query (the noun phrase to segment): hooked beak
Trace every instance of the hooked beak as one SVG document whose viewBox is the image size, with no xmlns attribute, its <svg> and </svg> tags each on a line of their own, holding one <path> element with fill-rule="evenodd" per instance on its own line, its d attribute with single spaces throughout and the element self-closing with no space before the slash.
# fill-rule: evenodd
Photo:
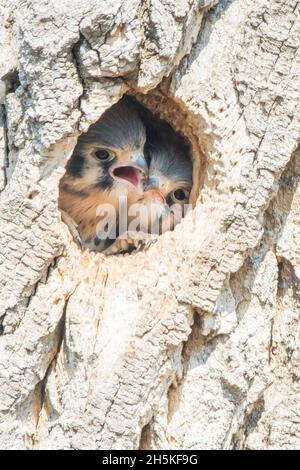
<svg viewBox="0 0 300 470">
<path fill-rule="evenodd" d="M 141 191 L 143 190 L 145 181 L 147 177 L 148 171 L 148 166 L 145 158 L 143 154 L 136 155 L 138 156 L 133 155 L 127 163 L 116 165 L 110 170 L 110 174 L 115 180 L 124 182 L 124 181 L 135 187 L 136 189 Z"/>
<path fill-rule="evenodd" d="M 147 184 L 145 188 L 145 191 L 149 193 L 149 196 L 151 193 L 151 197 L 157 198 L 160 202 L 165 203 L 166 201 L 166 199 L 163 193 L 159 188 L 160 188 L 160 184 L 159 177 L 158 177 L 153 176 L 149 178 Z"/>
</svg>

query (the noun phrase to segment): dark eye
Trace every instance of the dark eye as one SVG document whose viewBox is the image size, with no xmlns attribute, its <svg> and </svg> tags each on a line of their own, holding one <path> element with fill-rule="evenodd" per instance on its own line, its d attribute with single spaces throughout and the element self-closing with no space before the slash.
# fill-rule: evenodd
<svg viewBox="0 0 300 470">
<path fill-rule="evenodd" d="M 110 156 L 109 152 L 103 149 L 102 149 L 95 151 L 95 156 L 100 160 L 106 160 L 110 158 Z"/>
<path fill-rule="evenodd" d="M 187 201 L 189 197 L 189 193 L 187 190 L 180 188 L 178 188 L 170 194 L 171 199 L 176 203 L 181 203 L 179 202 Z"/>
</svg>

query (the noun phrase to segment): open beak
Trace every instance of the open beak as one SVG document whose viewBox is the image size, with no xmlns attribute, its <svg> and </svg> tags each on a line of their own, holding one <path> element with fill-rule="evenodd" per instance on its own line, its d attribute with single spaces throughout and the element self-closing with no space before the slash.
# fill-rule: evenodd
<svg viewBox="0 0 300 470">
<path fill-rule="evenodd" d="M 144 185 L 147 177 L 148 171 L 148 166 L 145 158 L 143 154 L 140 154 L 136 156 L 132 156 L 128 162 L 119 165 L 115 165 L 111 170 L 110 173 L 113 178 L 118 181 L 127 182 L 133 186 L 138 190 L 143 191 Z"/>
</svg>

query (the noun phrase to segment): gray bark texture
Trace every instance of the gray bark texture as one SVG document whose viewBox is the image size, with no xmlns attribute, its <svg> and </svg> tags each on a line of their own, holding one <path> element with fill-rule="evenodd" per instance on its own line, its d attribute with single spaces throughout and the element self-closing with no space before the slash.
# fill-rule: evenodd
<svg viewBox="0 0 300 470">
<path fill-rule="evenodd" d="M 300 5 L 298 0 L 0 0 L 0 102 L 0 449 L 293 449 L 300 448 L 300 350 L 299 346 L 300 278 L 300 154 L 299 149 Z M 79 135 L 126 92 L 179 129 L 192 143 L 194 163 L 194 208 L 174 231 L 163 234 L 146 252 L 108 257 L 79 249 L 62 220 L 57 205 L 59 181 Z"/>
</svg>

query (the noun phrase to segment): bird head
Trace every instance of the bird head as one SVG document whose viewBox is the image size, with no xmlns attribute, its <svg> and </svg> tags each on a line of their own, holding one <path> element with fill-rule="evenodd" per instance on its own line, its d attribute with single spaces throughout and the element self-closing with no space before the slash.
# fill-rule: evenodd
<svg viewBox="0 0 300 470">
<path fill-rule="evenodd" d="M 151 129 L 146 146 L 146 151 L 150 161 L 148 179 L 143 197 L 143 202 L 148 208 L 148 220 L 144 220 L 142 224 L 147 231 L 162 233 L 168 230 L 172 230 L 181 219 L 185 212 L 185 208 L 189 201 L 190 192 L 192 188 L 192 163 L 187 145 L 169 126 L 164 124 L 157 129 Z"/>
<path fill-rule="evenodd" d="M 90 190 L 110 191 L 117 188 L 120 193 L 126 194 L 132 191 L 142 192 L 148 173 L 148 167 L 144 152 L 144 147 L 146 139 L 146 131 L 135 107 L 127 98 L 123 98 L 104 113 L 98 122 L 92 125 L 86 133 L 80 136 L 72 157 L 67 168 L 68 173 L 75 178 L 80 178 L 80 185 Z"/>
</svg>

